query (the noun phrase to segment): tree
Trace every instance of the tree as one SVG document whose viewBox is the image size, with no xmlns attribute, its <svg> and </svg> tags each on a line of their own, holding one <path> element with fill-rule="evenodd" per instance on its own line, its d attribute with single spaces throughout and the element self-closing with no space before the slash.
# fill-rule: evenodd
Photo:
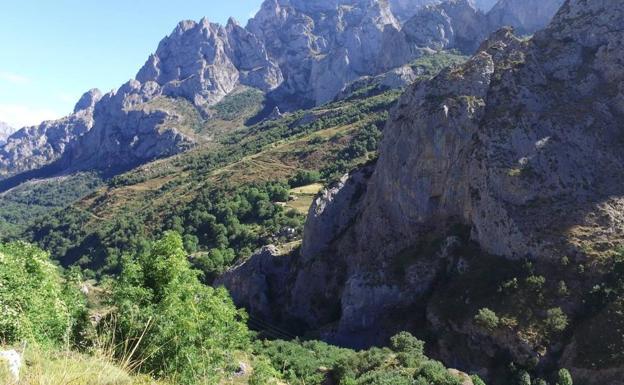
<svg viewBox="0 0 624 385">
<path fill-rule="evenodd" d="M 73 284 L 73 280 L 67 281 L 58 268 L 52 264 L 47 253 L 27 243 L 17 242 L 0 246 L 0 341 L 7 343 L 26 341 L 47 345 L 56 345 L 67 341 L 84 309 L 84 299 Z"/>
<path fill-rule="evenodd" d="M 122 264 L 122 273 L 114 288 L 113 303 L 117 310 L 115 324 L 117 328 L 115 335 L 137 347 L 134 359 L 142 363 L 142 369 L 167 378 L 174 378 L 179 384 L 209 383 L 214 382 L 232 354 L 239 350 L 246 350 L 250 344 L 250 335 L 245 323 L 246 317 L 245 313 L 236 309 L 226 290 L 222 288 L 216 289 L 200 284 L 198 272 L 192 269 L 186 257 L 181 236 L 177 233 L 167 232 L 162 239 L 153 244 L 150 252 L 134 257 L 124 257 Z M 127 345 L 119 347 L 126 349 L 119 354 L 127 353 Z"/>
<path fill-rule="evenodd" d="M 476 323 L 480 326 L 490 331 L 492 331 L 497 328 L 500 323 L 500 319 L 495 312 L 487 308 L 482 308 L 474 318 Z"/>
<path fill-rule="evenodd" d="M 572 377 L 570 373 L 567 369 L 560 369 L 558 373 L 556 385 L 573 385 L 573 381 Z"/>
<path fill-rule="evenodd" d="M 559 333 L 566 329 L 569 323 L 568 318 L 561 308 L 552 308 L 547 311 L 546 325 L 550 332 Z"/>
</svg>

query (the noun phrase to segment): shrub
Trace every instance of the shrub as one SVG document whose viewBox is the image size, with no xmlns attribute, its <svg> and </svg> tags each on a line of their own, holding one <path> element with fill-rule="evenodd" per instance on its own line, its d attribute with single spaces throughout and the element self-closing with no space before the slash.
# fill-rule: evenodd
<svg viewBox="0 0 624 385">
<path fill-rule="evenodd" d="M 567 369 L 560 369 L 558 373 L 556 385 L 573 385 L 573 381 L 572 377 L 570 373 Z"/>
<path fill-rule="evenodd" d="M 46 345 L 59 344 L 68 340 L 79 316 L 84 309 L 84 305 L 77 289 L 67 284 L 57 267 L 50 262 L 48 254 L 33 246 L 22 242 L 0 245 L 0 314 L 0 342 L 13 343 L 20 341 L 28 341 Z"/>
<path fill-rule="evenodd" d="M 289 180 L 289 185 L 293 188 L 304 186 L 315 183 L 320 181 L 321 177 L 320 173 L 318 171 L 310 170 L 299 170 L 296 175 Z"/>
<path fill-rule="evenodd" d="M 246 350 L 250 343 L 250 335 L 245 324 L 245 314 L 235 308 L 227 292 L 222 288 L 214 289 L 200 283 L 197 271 L 192 270 L 186 257 L 181 236 L 168 231 L 161 240 L 154 243 L 150 252 L 134 258 L 124 257 L 121 275 L 113 290 L 113 304 L 116 308 L 116 334 L 123 341 L 129 341 L 136 353 L 133 359 L 142 363 L 142 369 L 183 384 L 214 382 L 229 359 L 229 355 L 239 350 Z M 128 350 L 127 343 L 120 347 L 119 355 L 126 355 Z"/>
<path fill-rule="evenodd" d="M 487 308 L 481 308 L 475 318 L 474 317 L 476 324 L 486 329 L 491 331 L 495 329 L 499 326 L 500 322 L 499 318 L 494 311 Z"/>
<path fill-rule="evenodd" d="M 548 329 L 552 332 L 561 332 L 565 330 L 569 323 L 568 318 L 561 308 L 552 308 L 547 311 L 546 325 Z"/>
<path fill-rule="evenodd" d="M 473 380 L 473 385 L 486 385 L 484 381 L 477 375 L 472 375 L 471 378 L 472 382 Z"/>
<path fill-rule="evenodd" d="M 421 384 L 444 385 L 461 385 L 462 381 L 457 377 L 449 373 L 447 369 L 440 363 L 436 361 L 430 361 L 425 363 L 415 376 L 415 383 L 419 385 Z"/>
</svg>

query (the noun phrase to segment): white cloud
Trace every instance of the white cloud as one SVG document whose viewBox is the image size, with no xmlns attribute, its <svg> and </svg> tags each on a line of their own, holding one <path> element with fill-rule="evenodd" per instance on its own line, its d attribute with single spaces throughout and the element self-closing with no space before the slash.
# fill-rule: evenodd
<svg viewBox="0 0 624 385">
<path fill-rule="evenodd" d="M 3 71 L 0 71 L 0 81 L 1 81 L 15 85 L 23 85 L 28 84 L 32 82 L 30 78 L 15 73 Z"/>
<path fill-rule="evenodd" d="M 36 125 L 46 120 L 52 120 L 61 118 L 63 114 L 48 108 L 40 108 L 31 106 L 16 104 L 0 104 L 0 121 L 4 121 L 11 126 L 17 128 Z"/>
</svg>

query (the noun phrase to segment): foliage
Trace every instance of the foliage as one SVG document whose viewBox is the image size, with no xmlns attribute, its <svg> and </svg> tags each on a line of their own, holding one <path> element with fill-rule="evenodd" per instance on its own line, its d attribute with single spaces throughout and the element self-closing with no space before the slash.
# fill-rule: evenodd
<svg viewBox="0 0 624 385">
<path fill-rule="evenodd" d="M 448 372 L 443 365 L 424 356 L 424 343 L 405 331 L 391 338 L 390 348 L 373 348 L 357 352 L 351 350 L 334 347 L 321 342 L 311 341 L 304 342 L 266 341 L 256 344 L 256 353 L 268 356 L 274 367 L 282 372 L 285 380 L 294 385 L 319 385 L 329 382 L 345 385 L 450 385 L 461 385 L 461 380 Z"/>
<path fill-rule="evenodd" d="M 567 369 L 560 369 L 558 372 L 557 380 L 556 385 L 573 385 L 573 382 L 572 377 L 570 373 Z"/>
<path fill-rule="evenodd" d="M 22 242 L 16 242 L 8 244 L 0 244 L 0 308 L 2 315 L 0 319 L 0 340 L 10 343 L 25 341 L 47 345 L 57 345 L 69 340 L 76 325 L 76 321 L 83 310 L 83 304 L 77 292 L 77 288 L 65 280 L 59 269 L 50 262 L 48 254 L 33 246 Z"/>
<path fill-rule="evenodd" d="M 561 308 L 552 308 L 547 311 L 546 325 L 549 330 L 554 333 L 559 333 L 564 331 L 567 327 L 569 323 L 568 318 Z"/>
<path fill-rule="evenodd" d="M 227 292 L 223 289 L 214 289 L 200 283 L 197 272 L 192 270 L 184 251 L 181 235 L 168 231 L 162 239 L 156 242 L 149 252 L 134 258 L 123 257 L 121 277 L 114 284 L 112 303 L 115 307 L 115 335 L 126 341 L 133 341 L 136 348 L 134 359 L 141 362 L 141 369 L 183 384 L 214 381 L 234 351 L 247 349 L 250 343 L 250 336 L 245 324 L 245 314 L 235 308 Z"/>
<path fill-rule="evenodd" d="M 495 329 L 499 326 L 500 320 L 498 316 L 497 316 L 495 312 L 487 308 L 482 308 L 474 318 L 476 323 L 480 326 L 486 329 L 491 331 Z"/>
<path fill-rule="evenodd" d="M 313 183 L 320 182 L 321 176 L 319 172 L 315 170 L 299 170 L 289 181 L 289 185 L 293 188 L 305 186 Z"/>
<path fill-rule="evenodd" d="M 96 174 L 83 173 L 71 176 L 44 181 L 27 183 L 0 195 L 0 241 L 6 241 L 17 238 L 24 229 L 46 214 L 51 213 L 62 208 L 93 191 L 101 185 L 101 180 Z"/>
<path fill-rule="evenodd" d="M 211 108 L 216 111 L 216 118 L 226 120 L 235 120 L 243 111 L 247 111 L 257 109 L 261 106 L 264 101 L 264 95 L 262 91 L 255 89 L 246 89 L 246 90 L 226 96 L 223 100 Z"/>
</svg>

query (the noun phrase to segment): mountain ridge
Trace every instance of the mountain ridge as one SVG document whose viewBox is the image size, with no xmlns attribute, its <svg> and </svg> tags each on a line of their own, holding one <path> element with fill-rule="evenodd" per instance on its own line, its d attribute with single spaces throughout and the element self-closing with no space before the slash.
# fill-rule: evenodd
<svg viewBox="0 0 624 385">
<path fill-rule="evenodd" d="M 198 134 L 193 127 L 207 125 L 214 118 L 210 108 L 242 86 L 257 88 L 266 94 L 266 116 L 276 105 L 282 111 L 315 106 L 331 101 L 351 83 L 365 76 L 373 76 L 398 68 L 410 72 L 406 64 L 433 50 L 456 49 L 470 53 L 493 27 L 482 12 L 476 10 L 471 0 L 455 0 L 439 5 L 430 5 L 418 10 L 411 25 L 409 20 L 403 25 L 395 18 L 387 1 L 361 0 L 310 2 L 266 0 L 257 15 L 244 28 L 231 19 L 225 27 L 206 20 L 181 22 L 169 36 L 162 40 L 154 54 L 150 56 L 135 78 L 113 92 L 98 96 L 91 107 L 93 111 L 77 115 L 79 111 L 63 119 L 22 130 L 21 134 L 11 139 L 0 155 L 0 179 L 39 169 L 35 174 L 46 176 L 46 165 L 50 172 L 97 171 L 112 175 L 158 158 L 174 155 L 210 139 L 210 132 Z M 508 17 L 513 22 L 522 23 L 528 16 Z M 437 31 L 438 19 L 445 25 L 444 30 Z M 158 98 L 165 98 L 165 103 L 153 103 Z M 30 177 L 25 173 L 17 181 Z M 416 8 L 424 3 L 415 0 Z M 518 10 L 517 0 L 505 3 L 516 4 Z M 184 106 L 187 100 L 192 106 Z"/>
</svg>

